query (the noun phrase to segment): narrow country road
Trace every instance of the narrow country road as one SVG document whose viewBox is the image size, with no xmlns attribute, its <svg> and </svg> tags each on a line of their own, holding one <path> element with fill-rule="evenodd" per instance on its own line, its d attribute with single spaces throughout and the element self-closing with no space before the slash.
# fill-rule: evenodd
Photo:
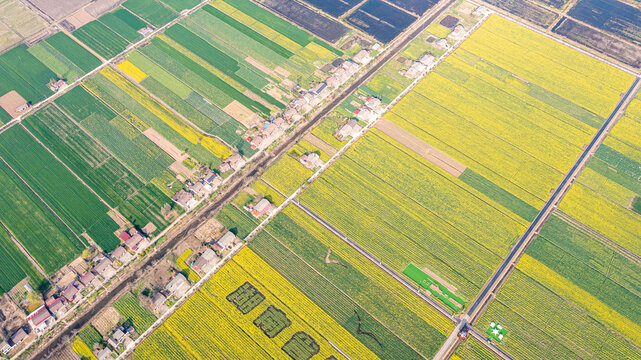
<svg viewBox="0 0 641 360">
<path fill-rule="evenodd" d="M 28 356 L 29 359 L 48 359 L 59 349 L 67 343 L 81 328 L 87 324 L 104 308 L 110 306 L 113 301 L 126 291 L 169 253 L 175 246 L 188 237 L 207 220 L 215 215 L 221 208 L 235 197 L 241 190 L 260 177 L 265 170 L 273 164 L 304 136 L 317 125 L 346 98 L 372 77 L 386 64 L 402 51 L 405 46 L 423 31 L 457 0 L 446 0 L 437 5 L 432 12 L 428 12 L 413 25 L 410 29 L 393 40 L 386 52 L 375 59 L 365 71 L 357 75 L 351 84 L 337 93 L 329 102 L 324 105 L 306 122 L 297 127 L 288 137 L 284 139 L 269 153 L 263 152 L 245 169 L 240 173 L 234 174 L 228 183 L 227 187 L 218 195 L 216 199 L 194 213 L 184 222 L 167 234 L 167 239 L 150 254 L 126 273 L 94 302 L 77 317 L 67 324 L 61 331 L 57 331 L 50 339 L 43 343 Z M 109 65 L 109 61 L 83 78 L 83 79 Z M 0 132 L 7 128 L 6 125 L 0 128 Z M 21 120 L 15 119 L 10 126 Z"/>
<path fill-rule="evenodd" d="M 466 324 L 474 324 L 485 308 L 498 291 L 516 265 L 519 259 L 566 194 L 589 160 L 608 134 L 617 121 L 633 95 L 638 89 L 641 78 L 636 78 L 630 87 L 601 127 L 581 154 L 573 166 L 566 175 L 536 217 L 486 284 L 452 333 L 434 358 L 437 360 L 450 358 L 460 343 L 456 336 Z"/>
</svg>

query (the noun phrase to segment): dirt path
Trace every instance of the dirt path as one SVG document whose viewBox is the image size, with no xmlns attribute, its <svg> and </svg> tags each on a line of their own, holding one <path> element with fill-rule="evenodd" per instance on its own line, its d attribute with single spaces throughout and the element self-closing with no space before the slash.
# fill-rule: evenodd
<svg viewBox="0 0 641 360">
<path fill-rule="evenodd" d="M 381 118 L 375 123 L 374 127 L 422 157 L 457 178 L 466 170 L 466 166 L 462 164 L 410 133 L 385 118 Z"/>
</svg>

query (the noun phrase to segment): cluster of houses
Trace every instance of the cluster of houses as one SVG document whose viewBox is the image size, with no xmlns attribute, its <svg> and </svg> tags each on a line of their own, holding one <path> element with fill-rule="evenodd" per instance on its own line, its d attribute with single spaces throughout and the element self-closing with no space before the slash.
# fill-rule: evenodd
<svg viewBox="0 0 641 360">
<path fill-rule="evenodd" d="M 286 130 L 292 125 L 288 122 L 282 116 L 265 122 L 262 127 L 256 130 L 255 134 L 248 136 L 247 140 L 251 145 L 252 149 L 258 149 L 263 150 L 265 149 L 280 137 L 285 134 Z"/>
<path fill-rule="evenodd" d="M 125 323 L 118 326 L 113 332 L 107 341 L 107 346 L 103 348 L 98 348 L 93 351 L 93 355 L 95 356 L 97 360 L 111 360 L 115 358 L 112 354 L 112 349 L 126 348 L 127 347 L 134 342 L 134 328 L 129 323 Z"/>
<path fill-rule="evenodd" d="M 191 269 L 201 276 L 203 276 L 211 271 L 226 256 L 231 252 L 233 248 L 239 241 L 235 234 L 228 230 L 224 235 L 217 240 L 211 242 L 203 245 L 196 260 L 192 261 L 189 265 Z M 152 298 L 152 309 L 156 314 L 161 315 L 169 309 L 167 303 L 172 297 L 176 299 L 180 298 L 186 294 L 191 285 L 186 276 L 181 273 L 176 273 L 161 291 L 157 292 Z"/>
<path fill-rule="evenodd" d="M 358 135 L 362 128 L 358 120 L 361 120 L 368 123 L 376 120 L 383 111 L 385 107 L 379 98 L 371 96 L 365 98 L 363 105 L 359 108 L 353 111 L 355 118 L 348 118 L 337 130 L 334 135 L 339 141 L 345 141 Z"/>
<path fill-rule="evenodd" d="M 358 72 L 360 68 L 372 61 L 371 50 L 362 50 L 349 60 L 338 59 L 332 63 L 332 69 L 329 76 L 323 81 L 315 85 L 291 103 L 287 110 L 284 112 L 283 117 L 286 121 L 293 123 L 302 119 L 304 115 L 310 112 L 314 107 L 318 105 L 331 94 L 332 90 L 339 87 L 351 77 Z"/>
<path fill-rule="evenodd" d="M 426 53 L 420 57 L 417 61 L 413 61 L 407 70 L 403 70 L 399 71 L 400 74 L 409 78 L 414 79 L 418 77 L 426 71 L 428 67 L 434 63 L 435 59 L 434 55 L 430 53 Z"/>
<path fill-rule="evenodd" d="M 123 231 L 119 236 L 122 244 L 110 254 L 99 253 L 90 260 L 90 268 L 84 260 L 79 259 L 73 263 L 65 270 L 60 270 L 60 276 L 55 281 L 57 295 L 52 295 L 39 307 L 27 316 L 28 327 L 21 328 L 6 341 L 0 342 L 0 352 L 7 354 L 24 340 L 30 332 L 34 332 L 37 336 L 41 336 L 59 320 L 92 289 L 97 289 L 116 275 L 117 269 L 130 262 L 135 256 L 140 254 L 152 245 L 151 241 L 145 234 L 133 228 L 127 231 Z"/>
<path fill-rule="evenodd" d="M 440 21 L 440 24 L 447 28 L 452 29 L 452 31 L 448 34 L 446 38 L 441 38 L 434 42 L 435 49 L 444 50 L 450 47 L 448 40 L 455 42 L 460 40 L 464 38 L 466 31 L 465 27 L 460 23 L 459 19 L 451 15 L 448 15 Z M 479 10 L 478 8 L 475 12 Z"/>
<path fill-rule="evenodd" d="M 172 198 L 173 201 L 185 209 L 190 210 L 194 208 L 198 203 L 198 199 L 207 195 L 218 189 L 223 184 L 223 178 L 211 169 L 207 169 L 199 180 L 195 182 L 188 180 L 187 187 L 177 192 Z M 228 171 L 232 168 L 241 168 L 246 163 L 240 154 L 234 154 L 224 161 L 219 170 L 224 173 Z"/>
</svg>

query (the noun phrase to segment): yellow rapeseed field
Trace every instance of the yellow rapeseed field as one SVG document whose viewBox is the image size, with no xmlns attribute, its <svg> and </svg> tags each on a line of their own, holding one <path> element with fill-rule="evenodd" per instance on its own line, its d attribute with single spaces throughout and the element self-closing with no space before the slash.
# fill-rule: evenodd
<svg viewBox="0 0 641 360">
<path fill-rule="evenodd" d="M 633 76 L 602 63 L 597 60 L 526 29 L 495 14 L 462 45 L 463 48 L 517 75 L 535 83 L 591 111 L 604 117 L 608 116 L 618 101 L 620 96 L 633 82 Z"/>
<path fill-rule="evenodd" d="M 641 343 L 641 327 L 603 303 L 588 292 L 582 289 L 549 268 L 535 259 L 524 253 L 518 264 L 519 269 L 540 283 L 551 291 L 570 301 L 588 313 L 598 321 L 611 327 L 635 343 Z"/>
<path fill-rule="evenodd" d="M 150 111 L 177 132 L 190 142 L 194 144 L 200 144 L 208 150 L 215 156 L 221 158 L 225 158 L 232 155 L 231 151 L 223 144 L 216 140 L 202 135 L 187 124 L 182 121 L 170 111 L 154 100 L 150 96 L 127 80 L 111 68 L 106 68 L 100 72 L 109 80 Z"/>
<path fill-rule="evenodd" d="M 128 60 L 126 60 L 121 63 L 117 65 L 118 68 L 131 77 L 136 81 L 139 82 L 143 80 L 147 77 L 147 74 L 141 70 Z"/>
<path fill-rule="evenodd" d="M 607 237 L 637 254 L 641 254 L 641 222 L 638 215 L 631 212 L 625 208 L 610 201 L 584 186 L 580 183 L 575 183 L 561 203 L 560 209 L 581 222 L 588 225 L 595 230 Z"/>
</svg>

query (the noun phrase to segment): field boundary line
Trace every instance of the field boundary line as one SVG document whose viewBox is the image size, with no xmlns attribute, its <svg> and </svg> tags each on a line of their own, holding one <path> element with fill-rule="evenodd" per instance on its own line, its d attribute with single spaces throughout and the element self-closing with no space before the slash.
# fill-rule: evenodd
<svg viewBox="0 0 641 360">
<path fill-rule="evenodd" d="M 640 256 L 624 247 L 583 223 L 559 209 L 557 209 L 554 213 L 559 219 L 581 232 L 618 254 L 629 260 L 634 262 L 641 267 L 641 256 Z"/>
<path fill-rule="evenodd" d="M 385 324 L 384 324 L 376 317 L 363 307 L 360 303 L 355 300 L 348 294 L 344 290 L 340 288 L 319 271 L 286 245 L 278 238 L 271 233 L 267 228 L 263 231 L 284 247 L 288 251 L 297 258 L 314 272 L 324 279 L 341 293 L 347 297 L 351 301 L 385 328 L 389 330 L 393 335 L 424 358 L 418 351 L 412 346 L 402 339 Z M 322 245 L 326 245 L 323 242 L 319 241 Z M 271 184 L 266 184 L 269 186 L 273 188 Z M 332 250 L 331 249 L 328 245 L 328 249 Z M 280 274 L 284 277 L 286 276 Z"/>
<path fill-rule="evenodd" d="M 112 69 L 127 79 L 130 83 L 164 108 L 194 130 L 194 131 L 202 136 L 211 138 L 221 142 L 223 144 L 231 151 L 233 147 L 221 138 L 215 135 L 205 131 L 188 119 L 181 113 L 176 110 L 164 101 L 143 86 L 139 82 L 135 81 L 132 77 L 116 66 L 111 66 Z M 133 99 L 141 105 L 138 101 L 139 100 Z M 182 135 L 172 128 L 175 131 L 183 137 Z M 163 123 L 167 123 L 163 119 Z M 216 122 L 210 119 L 214 123 Z"/>
<path fill-rule="evenodd" d="M 35 259 L 26 249 L 24 246 L 7 226 L 0 219 L 0 226 L 5 229 L 9 236 L 12 241 L 18 248 L 30 261 L 39 272 L 47 279 L 48 276 L 42 267 Z"/>
<path fill-rule="evenodd" d="M 116 211 L 116 208 L 113 208 L 100 196 L 81 178 L 55 154 L 43 143 L 28 129 L 23 125 L 25 124 L 20 123 L 20 127 L 24 129 L 40 146 L 53 156 L 55 160 L 59 163 L 71 174 L 80 182 L 102 203 L 111 211 Z"/>
<path fill-rule="evenodd" d="M 597 60 L 636 77 L 641 76 L 641 72 L 637 73 L 596 54 L 594 54 L 575 45 L 563 39 L 558 38 L 539 29 L 517 18 L 499 11 L 491 10 L 496 14 L 507 20 L 517 24 L 546 37 L 559 43 L 582 53 Z M 474 0 L 466 0 L 475 5 L 488 7 L 484 4 L 479 3 Z"/>
<path fill-rule="evenodd" d="M 617 104 L 602 126 L 595 134 L 590 142 L 585 148 L 538 214 L 534 219 L 495 272 L 487 282 L 458 325 L 454 330 L 446 342 L 433 359 L 445 359 L 458 348 L 457 334 L 469 323 L 475 322 L 496 295 L 501 287 L 515 268 L 518 261 L 530 244 L 553 213 L 558 207 L 560 203 L 576 180 L 587 163 L 592 157 L 618 120 L 638 90 L 641 83 L 641 78 L 636 77 L 627 91 Z"/>
<path fill-rule="evenodd" d="M 5 159 L 0 156 L 0 161 L 11 170 L 14 174 L 40 201 L 68 230 L 86 247 L 89 247 L 70 227 L 66 222 L 62 220 L 60 216 L 51 208 L 33 188 L 5 161 Z"/>
<path fill-rule="evenodd" d="M 61 108 L 55 103 L 52 103 L 54 107 L 60 111 L 66 117 L 68 121 L 72 122 L 79 130 L 93 141 L 106 153 L 112 158 L 114 159 L 126 169 L 137 179 L 143 184 L 148 184 L 144 180 L 140 178 L 138 174 L 135 172 L 120 159 L 114 154 L 101 142 L 91 134 L 78 122 L 74 119 L 65 111 Z"/>
</svg>

